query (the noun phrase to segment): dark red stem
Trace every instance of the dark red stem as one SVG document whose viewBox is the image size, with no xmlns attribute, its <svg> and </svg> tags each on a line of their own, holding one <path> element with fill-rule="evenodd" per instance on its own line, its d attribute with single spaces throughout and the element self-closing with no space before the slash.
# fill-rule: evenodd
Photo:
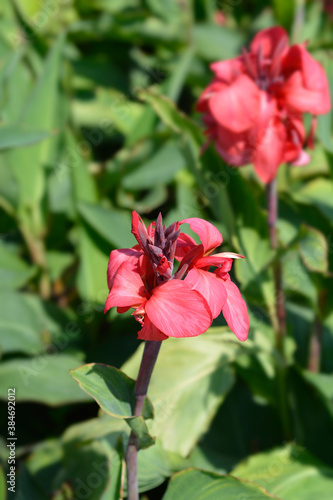
<svg viewBox="0 0 333 500">
<path fill-rule="evenodd" d="M 156 361 L 161 345 L 161 341 L 146 341 L 145 343 L 143 355 L 134 391 L 135 401 L 134 415 L 139 416 L 141 415 L 143 403 L 147 393 L 148 387 Z M 126 454 L 127 476 L 127 482 L 128 500 L 139 500 L 137 470 L 137 456 L 139 448 L 139 444 L 138 439 L 133 430 L 130 435 Z"/>
<path fill-rule="evenodd" d="M 276 341 L 278 350 L 282 353 L 283 347 L 283 339 L 286 333 L 286 315 L 285 310 L 282 277 L 282 270 L 280 258 L 276 258 L 273 267 L 275 292 L 276 308 L 277 324 Z M 267 184 L 267 197 L 268 219 L 269 232 L 271 248 L 276 249 L 278 248 L 277 227 L 276 228 L 277 220 L 278 203 L 277 192 L 277 186 L 276 179 Z"/>
</svg>

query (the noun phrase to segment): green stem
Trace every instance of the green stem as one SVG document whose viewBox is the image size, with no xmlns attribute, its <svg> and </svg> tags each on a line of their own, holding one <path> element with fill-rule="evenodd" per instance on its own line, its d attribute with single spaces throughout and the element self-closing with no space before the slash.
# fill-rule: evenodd
<svg viewBox="0 0 333 500">
<path fill-rule="evenodd" d="M 138 376 L 134 389 L 135 401 L 134 416 L 140 416 L 142 411 L 143 402 L 147 394 L 148 387 L 151 377 L 161 345 L 161 341 L 146 341 Z M 128 500 L 139 500 L 137 470 L 137 456 L 139 449 L 139 444 L 138 439 L 133 430 L 130 435 L 126 454 L 127 476 L 127 482 Z"/>
</svg>

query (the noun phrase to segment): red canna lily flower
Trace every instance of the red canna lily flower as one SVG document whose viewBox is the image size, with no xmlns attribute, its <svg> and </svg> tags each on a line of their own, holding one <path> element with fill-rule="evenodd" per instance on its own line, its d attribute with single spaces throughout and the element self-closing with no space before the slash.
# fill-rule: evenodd
<svg viewBox="0 0 333 500">
<path fill-rule="evenodd" d="M 161 214 L 147 229 L 137 213 L 133 212 L 132 231 L 139 244 L 130 249 L 115 250 L 111 252 L 107 275 L 110 292 L 105 305 L 105 312 L 115 306 L 120 314 L 134 308 L 133 316 L 143 326 L 137 337 L 144 340 L 164 340 L 170 337 L 190 337 L 199 335 L 207 330 L 216 316 L 222 311 L 230 327 L 241 341 L 246 339 L 248 330 L 248 318 L 246 306 L 236 285 L 231 282 L 228 272 L 231 268 L 232 258 L 242 257 L 232 253 L 211 254 L 222 241 L 222 235 L 213 225 L 201 219 L 186 219 L 180 223 L 187 223 L 199 236 L 203 244 L 197 245 L 191 237 L 180 232 L 178 221 L 169 227 L 163 226 Z M 173 275 L 173 265 L 174 257 L 181 261 L 177 272 Z M 217 266 L 215 273 L 208 272 L 209 266 Z"/>
<path fill-rule="evenodd" d="M 147 229 L 137 213 L 133 211 L 132 218 L 132 231 L 139 244 L 131 249 L 113 250 L 110 255 L 107 275 L 110 292 L 105 305 L 105 312 L 115 305 L 120 314 L 134 307 L 134 317 L 143 326 L 137 337 L 146 340 L 164 340 L 169 337 L 189 337 L 198 335 L 206 331 L 211 324 L 213 318 L 205 298 L 183 281 L 177 280 L 171 280 L 177 239 L 180 233 L 178 227 L 180 223 L 175 223 L 167 228 L 162 225 L 162 219 L 161 214 Z"/>
<path fill-rule="evenodd" d="M 130 308 L 136 309 L 133 314 L 136 320 L 141 323 L 142 328 L 137 337 L 144 340 L 164 340 L 170 337 L 189 337 L 196 336 L 206 331 L 212 323 L 212 317 L 210 309 L 206 301 L 201 294 L 194 290 L 185 281 L 173 280 L 165 282 L 148 291 L 138 271 L 132 264 L 126 262 L 121 264 L 116 275 L 110 292 L 106 302 L 105 311 L 114 306 L 121 308 L 122 313 Z"/>
<path fill-rule="evenodd" d="M 201 241 L 199 245 L 188 235 L 181 233 L 177 241 L 176 258 L 181 261 L 179 266 L 178 275 L 186 274 L 185 283 L 189 283 L 193 290 L 197 290 L 208 302 L 213 318 L 215 318 L 222 312 L 230 328 L 234 332 L 238 339 L 244 341 L 248 337 L 249 321 L 247 307 L 237 286 L 232 282 L 228 273 L 232 265 L 232 259 L 244 257 L 230 252 L 211 254 L 222 242 L 222 235 L 213 225 L 201 219 L 195 218 L 184 219 L 180 224 L 188 223 L 190 227 L 199 237 Z M 211 266 L 217 267 L 213 273 L 208 270 Z"/>
<path fill-rule="evenodd" d="M 205 89 L 198 102 L 197 110 L 205 115 L 203 119 L 207 128 L 206 133 L 210 141 L 214 141 L 216 149 L 223 159 L 234 166 L 240 166 L 252 162 L 259 177 L 266 183 L 272 181 L 280 164 L 287 162 L 297 165 L 304 165 L 310 160 L 303 148 L 306 142 L 303 121 L 303 113 L 308 112 L 315 116 L 330 111 L 330 100 L 327 79 L 321 65 L 313 59 L 306 49 L 306 44 L 289 46 L 287 33 L 280 26 L 260 31 L 252 41 L 249 52 L 243 50 L 243 54 L 233 59 L 214 63 L 210 67 L 216 75 L 211 84 Z M 311 148 L 316 122 L 314 118 L 307 143 Z"/>
</svg>

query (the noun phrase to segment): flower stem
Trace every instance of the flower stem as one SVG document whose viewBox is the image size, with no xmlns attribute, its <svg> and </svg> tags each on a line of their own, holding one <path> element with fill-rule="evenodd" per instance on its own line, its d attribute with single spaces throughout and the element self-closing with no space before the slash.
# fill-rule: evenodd
<svg viewBox="0 0 333 500">
<path fill-rule="evenodd" d="M 147 394 L 148 387 L 151 377 L 161 345 L 161 341 L 146 341 L 138 376 L 134 389 L 135 401 L 134 416 L 140 416 L 142 411 L 143 402 Z M 137 470 L 137 455 L 139 448 L 139 444 L 138 439 L 133 430 L 130 435 L 126 454 L 127 474 L 127 480 L 128 500 L 139 500 Z"/>
<path fill-rule="evenodd" d="M 275 292 L 275 298 L 276 302 L 275 306 L 276 312 L 276 346 L 279 352 L 283 355 L 283 340 L 286 334 L 286 318 L 282 280 L 282 270 L 280 258 L 277 258 L 273 265 L 274 282 Z M 277 187 L 276 178 L 267 185 L 267 197 L 268 219 L 269 232 L 271 248 L 276 250 L 278 246 L 277 231 L 276 227 L 277 221 L 278 202 L 277 197 Z"/>
<path fill-rule="evenodd" d="M 275 293 L 275 310 L 276 318 L 274 327 L 276 334 L 276 347 L 278 352 L 277 365 L 277 375 L 279 406 L 284 435 L 285 439 L 289 440 L 291 437 L 291 429 L 287 390 L 287 368 L 285 360 L 284 343 L 284 339 L 286 335 L 286 316 L 284 300 L 284 296 L 282 278 L 282 268 L 280 259 L 276 258 L 273 264 L 274 283 Z M 269 233 L 271 248 L 275 250 L 278 248 L 277 227 L 278 202 L 277 191 L 277 183 L 276 178 L 267 185 L 267 198 L 268 220 Z"/>
</svg>

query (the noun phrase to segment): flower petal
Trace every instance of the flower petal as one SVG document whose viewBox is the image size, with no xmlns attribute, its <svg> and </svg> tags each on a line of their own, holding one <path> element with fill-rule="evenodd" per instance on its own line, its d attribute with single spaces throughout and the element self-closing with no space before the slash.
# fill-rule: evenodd
<svg viewBox="0 0 333 500">
<path fill-rule="evenodd" d="M 130 249 L 123 249 L 115 250 L 111 251 L 109 259 L 107 274 L 107 278 L 109 290 L 111 289 L 115 276 L 120 266 L 124 262 L 129 262 L 136 266 L 139 259 L 143 254 L 138 245 Z"/>
<path fill-rule="evenodd" d="M 204 249 L 204 255 L 221 245 L 223 240 L 222 235 L 217 229 L 217 228 L 210 223 L 202 219 L 198 218 L 190 218 L 182 220 L 180 224 L 187 223 L 190 227 L 192 231 L 196 233 L 199 237 L 203 245 Z"/>
<path fill-rule="evenodd" d="M 209 100 L 209 109 L 211 114 L 219 124 L 233 132 L 242 132 L 252 127 L 257 119 L 260 107 L 260 92 L 256 84 L 246 74 L 241 74 L 231 85 L 227 86 L 222 90 L 213 94 Z"/>
<path fill-rule="evenodd" d="M 130 262 L 123 262 L 120 266 L 113 282 L 113 285 L 106 301 L 104 312 L 108 311 L 113 306 L 124 308 L 137 306 L 142 304 L 147 300 L 146 291 L 142 280 L 136 268 Z"/>
<path fill-rule="evenodd" d="M 163 334 L 158 328 L 157 329 L 146 314 L 144 320 L 144 325 L 140 331 L 138 333 L 138 339 L 145 340 L 149 340 L 162 341 L 168 339 L 168 335 Z"/>
<path fill-rule="evenodd" d="M 230 328 L 239 340 L 244 341 L 247 339 L 249 328 L 249 319 L 247 307 L 245 301 L 244 301 L 238 288 L 230 279 L 222 280 L 227 292 L 227 298 L 222 310 L 223 315 Z"/>
<path fill-rule="evenodd" d="M 261 50 L 263 58 L 272 58 L 277 47 L 281 44 L 284 44 L 287 48 L 288 42 L 288 36 L 286 32 L 283 28 L 278 26 L 269 28 L 259 31 L 253 39 L 250 46 L 250 53 L 257 53 Z"/>
<path fill-rule="evenodd" d="M 198 292 L 191 289 L 190 285 L 181 280 L 172 280 L 159 286 L 153 291 L 152 295 L 145 305 L 146 314 L 154 325 L 166 335 L 172 337 L 189 337 L 196 336 L 206 331 L 212 323 L 212 315 L 209 307 L 203 296 Z"/>
<path fill-rule="evenodd" d="M 316 115 L 325 113 L 329 111 L 331 106 L 327 78 L 323 68 L 317 61 L 313 59 L 304 46 L 300 45 L 293 45 L 290 49 L 283 62 L 283 71 L 287 79 L 283 89 L 284 96 L 287 104 L 290 109 L 295 112 L 308 112 Z"/>
<path fill-rule="evenodd" d="M 245 69 L 242 56 L 238 56 L 238 57 L 213 63 L 210 66 L 211 70 L 214 72 L 216 77 L 223 82 L 230 84 L 236 79 L 239 74 L 244 73 Z"/>
<path fill-rule="evenodd" d="M 212 273 L 194 267 L 188 274 L 184 282 L 190 284 L 193 290 L 197 290 L 206 300 L 211 310 L 213 318 L 215 318 L 220 314 L 227 297 L 227 293 L 222 280 Z"/>
<path fill-rule="evenodd" d="M 279 166 L 283 161 L 284 150 L 286 141 L 286 131 L 284 126 L 280 119 L 276 118 L 273 118 L 261 137 L 258 141 L 257 147 L 256 147 L 253 160 L 256 173 L 265 184 L 273 180 L 276 175 L 277 170 Z"/>
<path fill-rule="evenodd" d="M 177 243 L 175 255 L 176 260 L 180 261 L 189 251 L 198 246 L 194 239 L 190 236 L 184 233 L 180 233 L 179 237 L 177 239 Z"/>
</svg>

